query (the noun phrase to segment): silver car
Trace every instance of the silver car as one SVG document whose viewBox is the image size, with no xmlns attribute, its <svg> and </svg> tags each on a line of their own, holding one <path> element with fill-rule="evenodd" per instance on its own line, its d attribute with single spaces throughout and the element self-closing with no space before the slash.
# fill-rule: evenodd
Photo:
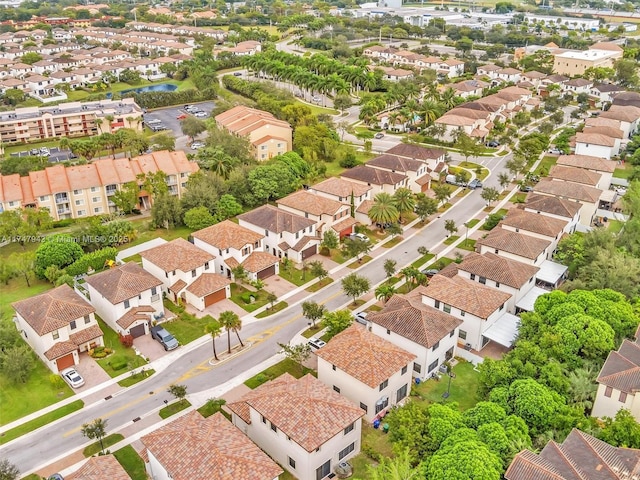
<svg viewBox="0 0 640 480">
<path fill-rule="evenodd" d="M 81 375 L 73 368 L 68 368 L 60 372 L 63 379 L 73 388 L 77 388 L 82 387 L 85 383 L 85 381 Z"/>
</svg>

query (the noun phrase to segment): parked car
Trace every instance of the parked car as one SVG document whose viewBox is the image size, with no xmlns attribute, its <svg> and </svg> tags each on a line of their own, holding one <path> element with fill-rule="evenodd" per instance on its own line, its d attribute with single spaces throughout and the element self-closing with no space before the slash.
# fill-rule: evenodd
<svg viewBox="0 0 640 480">
<path fill-rule="evenodd" d="M 319 349 L 325 346 L 326 344 L 327 343 L 322 340 L 318 339 L 314 337 L 313 337 L 309 339 L 308 343 L 311 347 L 313 349 Z"/>
<path fill-rule="evenodd" d="M 314 103 L 320 103 L 322 100 L 322 98 L 318 96 L 312 96 L 312 98 L 311 98 Z"/>
<path fill-rule="evenodd" d="M 237 77 L 238 77 L 242 76 L 242 72 L 234 72 L 233 75 Z"/>
<path fill-rule="evenodd" d="M 470 189 L 473 189 L 482 188 L 483 186 L 481 181 L 477 179 L 473 179 L 472 181 L 468 183 L 467 187 Z"/>
<path fill-rule="evenodd" d="M 180 114 L 175 118 L 178 120 L 182 120 L 186 119 L 188 115 L 183 113 L 181 114 Z"/>
<path fill-rule="evenodd" d="M 375 139 L 381 139 L 385 136 L 384 133 L 380 132 L 378 134 L 377 132 L 374 136 Z"/>
<path fill-rule="evenodd" d="M 557 148 L 554 147 L 554 148 L 549 149 L 549 153 L 552 154 L 557 154 L 559 155 L 563 153 L 562 151 Z"/>
<path fill-rule="evenodd" d="M 158 119 L 145 119 L 144 122 L 147 126 L 161 124 L 162 122 L 162 120 Z"/>
<path fill-rule="evenodd" d="M 432 277 L 439 273 L 439 269 L 426 269 L 421 272 L 428 276 L 426 277 Z"/>
<path fill-rule="evenodd" d="M 370 242 L 370 238 L 365 235 L 361 233 L 352 233 L 348 235 L 348 238 L 352 240 L 359 240 L 366 243 Z"/>
<path fill-rule="evenodd" d="M 166 351 L 172 350 L 178 347 L 179 345 L 178 341 L 167 331 L 163 327 L 159 326 L 151 327 L 151 336 L 156 340 L 161 343 L 165 350 Z"/>
<path fill-rule="evenodd" d="M 493 141 L 488 142 L 486 145 L 488 147 L 495 148 L 501 145 L 500 144 L 498 141 L 493 140 Z"/>
<path fill-rule="evenodd" d="M 60 372 L 63 379 L 73 388 L 77 388 L 81 387 L 86 384 L 83 378 L 74 368 L 70 367 Z"/>
<path fill-rule="evenodd" d="M 528 185 L 521 185 L 520 187 L 520 191 L 525 192 L 531 192 L 533 191 L 533 187 Z"/>
<path fill-rule="evenodd" d="M 199 111 L 195 113 L 194 116 L 198 118 L 204 118 L 208 116 L 209 115 L 205 112 L 203 111 Z"/>
<path fill-rule="evenodd" d="M 191 149 L 196 150 L 201 148 L 205 146 L 204 143 L 200 142 L 193 142 L 190 146 Z"/>
<path fill-rule="evenodd" d="M 368 323 L 366 319 L 367 315 L 367 312 L 359 312 L 354 315 L 354 319 L 356 322 L 366 326 Z"/>
<path fill-rule="evenodd" d="M 29 151 L 29 154 L 35 156 L 39 155 L 40 153 L 39 149 L 35 148 Z"/>
<path fill-rule="evenodd" d="M 40 155 L 45 156 L 50 156 L 50 152 L 49 148 L 45 147 L 41 147 L 39 151 Z"/>
</svg>

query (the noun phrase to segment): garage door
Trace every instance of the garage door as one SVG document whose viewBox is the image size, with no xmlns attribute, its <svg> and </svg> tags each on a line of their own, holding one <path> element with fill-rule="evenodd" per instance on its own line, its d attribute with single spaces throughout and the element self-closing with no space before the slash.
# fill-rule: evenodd
<svg viewBox="0 0 640 480">
<path fill-rule="evenodd" d="M 138 325 L 130 329 L 130 334 L 133 338 L 137 338 L 141 336 L 145 335 L 145 327 L 144 323 L 139 325 Z"/>
<path fill-rule="evenodd" d="M 67 368 L 74 366 L 75 363 L 73 353 L 70 353 L 66 355 L 57 359 L 56 362 L 58 370 L 59 371 L 61 371 Z"/>
<path fill-rule="evenodd" d="M 275 275 L 275 264 L 257 273 L 257 277 L 260 279 L 263 279 L 273 275 Z"/>
<path fill-rule="evenodd" d="M 301 252 L 302 258 L 303 260 L 317 253 L 317 245 L 314 245 L 310 247 L 306 249 L 305 249 Z"/>
<path fill-rule="evenodd" d="M 345 237 L 353 233 L 353 228 L 352 226 L 348 228 L 343 230 L 339 233 L 339 237 L 341 240 Z"/>
<path fill-rule="evenodd" d="M 226 298 L 226 293 L 225 288 L 223 288 L 218 291 L 208 295 L 204 297 L 204 306 L 207 307 L 213 304 Z"/>
</svg>

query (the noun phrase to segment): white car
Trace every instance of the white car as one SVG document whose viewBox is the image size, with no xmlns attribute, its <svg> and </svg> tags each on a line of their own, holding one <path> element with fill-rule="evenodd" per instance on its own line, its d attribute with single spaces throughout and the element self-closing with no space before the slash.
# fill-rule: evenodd
<svg viewBox="0 0 640 480">
<path fill-rule="evenodd" d="M 208 114 L 207 113 L 203 111 L 199 111 L 194 114 L 195 117 L 199 118 L 203 118 L 208 116 Z"/>
<path fill-rule="evenodd" d="M 348 236 L 351 240 L 359 240 L 366 243 L 369 243 L 370 241 L 369 237 L 361 233 L 353 233 Z"/>
<path fill-rule="evenodd" d="M 204 143 L 200 142 L 193 142 L 190 146 L 191 149 L 196 150 L 204 147 L 205 146 Z"/>
<path fill-rule="evenodd" d="M 313 337 L 309 339 L 308 344 L 312 349 L 319 349 L 325 346 L 327 344 L 323 340 Z"/>
<path fill-rule="evenodd" d="M 85 381 L 81 375 L 73 368 L 68 368 L 60 372 L 63 379 L 73 388 L 77 388 L 81 387 L 85 385 Z"/>
</svg>

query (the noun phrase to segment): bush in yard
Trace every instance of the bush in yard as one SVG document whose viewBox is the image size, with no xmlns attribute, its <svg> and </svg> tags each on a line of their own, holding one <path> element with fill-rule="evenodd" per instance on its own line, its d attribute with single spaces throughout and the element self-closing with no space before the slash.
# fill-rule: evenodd
<svg viewBox="0 0 640 480">
<path fill-rule="evenodd" d="M 489 215 L 483 227 L 484 230 L 491 230 L 501 221 L 504 216 L 504 215 L 498 213 L 494 213 L 494 214 Z"/>
<path fill-rule="evenodd" d="M 251 304 L 252 302 L 251 297 L 253 297 L 252 292 L 244 292 L 241 296 L 242 301 L 247 304 Z"/>
<path fill-rule="evenodd" d="M 49 381 L 51 385 L 55 388 L 60 388 L 64 387 L 65 383 L 61 376 L 57 374 L 53 374 L 49 375 Z"/>
<path fill-rule="evenodd" d="M 128 364 L 128 361 L 126 357 L 120 356 L 116 356 L 108 362 L 108 363 L 114 371 L 120 370 L 126 368 Z"/>
<path fill-rule="evenodd" d="M 38 277 L 44 278 L 45 272 L 49 266 L 54 265 L 61 269 L 72 264 L 82 257 L 84 253 L 80 245 L 69 235 L 60 234 L 48 237 L 39 245 L 35 253 L 35 272 Z"/>
<path fill-rule="evenodd" d="M 256 381 L 260 383 L 264 383 L 269 380 L 269 377 L 266 375 L 262 373 L 261 373 L 256 376 Z"/>
<path fill-rule="evenodd" d="M 134 340 L 133 336 L 128 334 L 124 335 L 120 334 L 119 337 L 120 344 L 127 348 L 129 348 L 133 346 Z"/>
<path fill-rule="evenodd" d="M 83 255 L 66 269 L 66 274 L 74 276 L 86 273 L 90 268 L 94 270 L 101 270 L 105 265 L 108 260 L 115 260 L 117 253 L 117 249 L 114 247 L 107 247 L 102 249 Z"/>
</svg>

